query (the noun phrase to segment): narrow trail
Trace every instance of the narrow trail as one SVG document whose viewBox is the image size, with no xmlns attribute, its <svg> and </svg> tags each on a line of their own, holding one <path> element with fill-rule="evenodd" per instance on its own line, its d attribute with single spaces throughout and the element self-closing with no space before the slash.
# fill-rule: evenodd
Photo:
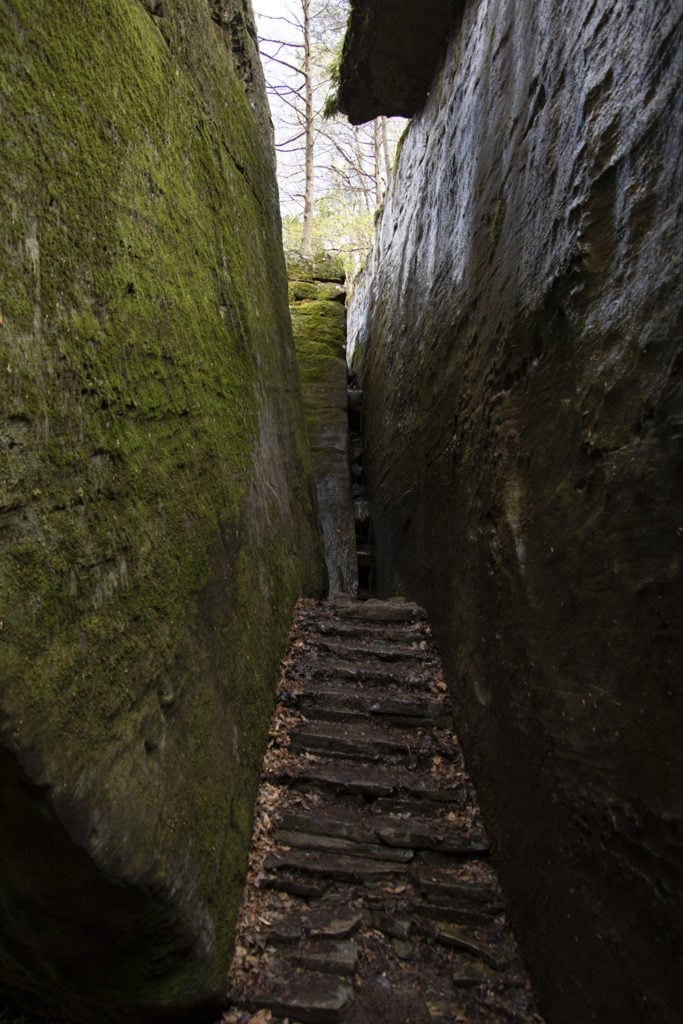
<svg viewBox="0 0 683 1024">
<path fill-rule="evenodd" d="M 287 1020 L 292 1024 L 503 1024 L 541 1024 L 523 965 L 505 917 L 505 901 L 488 858 L 488 844 L 452 722 L 451 705 L 423 610 L 408 602 L 355 601 L 340 598 L 329 602 L 300 602 L 278 688 L 278 701 L 264 764 L 248 880 L 239 923 L 236 952 L 229 979 L 230 1011 L 222 1018 L 228 1024 Z"/>
</svg>

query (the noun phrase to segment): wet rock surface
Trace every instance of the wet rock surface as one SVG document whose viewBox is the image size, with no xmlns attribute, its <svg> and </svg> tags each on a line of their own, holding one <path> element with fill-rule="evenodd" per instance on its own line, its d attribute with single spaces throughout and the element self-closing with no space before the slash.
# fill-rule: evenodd
<svg viewBox="0 0 683 1024">
<path fill-rule="evenodd" d="M 442 1024 L 514 1021 L 543 1024 L 535 1011 L 528 981 L 505 916 L 505 901 L 488 858 L 488 844 L 452 725 L 450 701 L 422 609 L 408 602 L 354 602 L 342 598 L 330 603 L 300 602 L 279 685 L 278 701 L 263 772 L 248 884 L 238 926 L 236 953 L 230 976 L 228 1024 L 243 1024 L 259 1011 L 269 1011 L 274 1019 L 317 1024 Z M 353 717 L 330 720 L 328 704 L 336 691 L 326 688 L 330 642 L 346 649 L 346 660 L 356 668 L 358 697 L 363 693 L 372 710 L 359 699 Z M 403 713 L 412 704 L 420 726 L 400 727 L 394 721 L 397 701 Z M 377 675 L 379 666 L 393 665 L 394 678 Z M 426 705 L 440 710 L 428 719 L 419 719 Z"/>
<path fill-rule="evenodd" d="M 681 254 L 683 250 L 680 57 L 683 46 L 680 3 L 658 0 L 646 6 L 598 2 L 582 5 L 483 0 L 467 4 L 442 69 L 406 135 L 370 263 L 356 285 L 349 313 L 349 335 L 364 397 L 364 465 L 372 502 L 378 594 L 407 593 L 426 605 L 458 711 L 459 730 L 544 1013 L 559 1024 L 674 1023 L 681 1018 L 679 966 L 683 918 L 681 620 Z M 370 50 L 358 52 L 356 66 L 374 64 Z"/>
</svg>

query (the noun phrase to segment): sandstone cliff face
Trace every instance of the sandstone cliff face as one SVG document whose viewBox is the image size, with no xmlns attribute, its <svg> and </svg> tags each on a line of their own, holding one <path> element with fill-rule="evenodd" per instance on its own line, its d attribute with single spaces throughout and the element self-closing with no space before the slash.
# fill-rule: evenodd
<svg viewBox="0 0 683 1024">
<path fill-rule="evenodd" d="M 87 1022 L 174 1020 L 215 1002 L 223 991 L 275 676 L 296 593 L 321 584 L 317 532 L 309 494 L 307 450 L 288 312 L 269 127 L 249 0 L 188 0 L 31 3 L 15 0 L 0 5 L 2 144 L 0 172 L 0 949 L 0 986 Z"/>
<path fill-rule="evenodd" d="M 328 596 L 357 593 L 357 561 L 349 459 L 349 434 L 346 349 L 345 272 L 340 262 L 323 254 L 311 259 L 291 252 L 287 258 L 290 304 L 296 355 L 299 370 L 308 436 L 311 449 L 313 475 L 328 578 Z"/>
<path fill-rule="evenodd" d="M 459 726 L 527 956 L 549 1022 L 673 1022 L 681 1011 L 677 959 L 681 938 L 681 666 L 680 503 L 681 173 L 680 4 L 659 0 L 646 6 L 598 1 L 588 5 L 472 0 L 403 146 L 371 261 L 351 303 L 349 326 L 365 394 L 365 441 L 381 591 L 403 591 L 426 604 L 457 704 Z M 372 63 L 372 52 L 356 53 L 355 68 Z"/>
</svg>

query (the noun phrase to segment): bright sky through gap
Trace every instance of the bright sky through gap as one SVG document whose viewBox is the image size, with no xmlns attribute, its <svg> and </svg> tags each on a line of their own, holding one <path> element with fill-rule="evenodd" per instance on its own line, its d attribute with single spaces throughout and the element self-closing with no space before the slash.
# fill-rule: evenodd
<svg viewBox="0 0 683 1024">
<path fill-rule="evenodd" d="M 286 22 L 297 18 L 297 6 L 299 20 L 301 16 L 300 6 L 296 0 L 292 4 L 284 0 L 252 0 L 258 34 L 259 38 L 289 42 L 299 42 L 302 33 Z M 269 85 L 274 80 L 282 80 L 288 77 L 281 67 L 269 63 L 263 50 L 273 50 L 273 45 L 263 44 L 260 48 L 265 77 Z M 277 153 L 278 179 L 284 174 L 291 173 L 300 161 L 296 157 L 281 152 Z M 286 117 L 280 104 L 269 95 L 268 100 L 277 138 L 281 130 L 281 125 Z M 301 204 L 299 200 L 288 200 L 284 190 L 280 187 L 281 208 L 283 213 L 299 213 Z"/>
<path fill-rule="evenodd" d="M 269 19 L 288 16 L 287 4 L 281 0 L 252 0 L 253 7 L 257 22 L 258 35 L 273 37 L 273 31 L 274 23 Z M 284 22 L 277 22 L 278 37 L 290 38 L 296 35 Z"/>
<path fill-rule="evenodd" d="M 301 234 L 306 196 L 312 196 L 314 245 L 345 253 L 350 267 L 357 269 L 368 247 L 373 232 L 373 215 L 389 182 L 391 163 L 403 122 L 395 120 L 354 127 L 342 116 L 325 119 L 323 111 L 334 85 L 333 67 L 337 59 L 348 16 L 349 0 L 309 0 L 311 15 L 311 48 L 312 118 L 307 124 L 304 105 L 303 49 L 305 0 L 252 0 L 275 136 L 278 184 L 286 245 L 295 246 Z M 306 141 L 313 146 L 313 175 L 306 178 Z"/>
</svg>

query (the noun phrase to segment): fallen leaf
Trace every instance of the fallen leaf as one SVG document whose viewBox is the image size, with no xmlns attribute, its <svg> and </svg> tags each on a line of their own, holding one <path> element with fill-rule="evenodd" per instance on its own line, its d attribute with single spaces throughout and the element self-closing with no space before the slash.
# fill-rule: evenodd
<svg viewBox="0 0 683 1024">
<path fill-rule="evenodd" d="M 255 1015 L 249 1018 L 248 1024 L 269 1024 L 273 1021 L 272 1012 L 268 1009 L 262 1009 Z"/>
</svg>

